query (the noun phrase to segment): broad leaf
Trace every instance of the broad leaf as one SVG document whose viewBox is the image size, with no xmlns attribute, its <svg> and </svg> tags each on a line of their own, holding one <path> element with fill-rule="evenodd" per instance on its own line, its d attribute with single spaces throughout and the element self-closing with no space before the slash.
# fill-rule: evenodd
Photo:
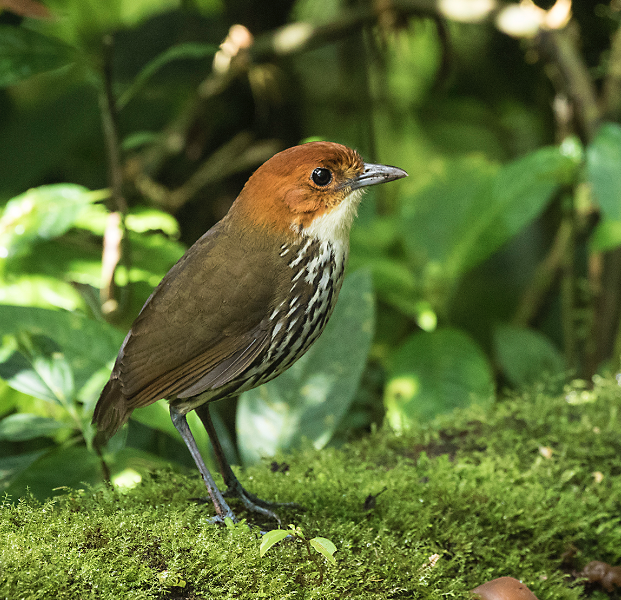
<svg viewBox="0 0 621 600">
<path fill-rule="evenodd" d="M 579 165 L 573 156 L 568 156 L 558 147 L 542 148 L 504 166 L 496 175 L 491 192 L 492 206 L 485 209 L 483 219 L 475 225 L 479 230 L 471 235 L 467 255 L 463 263 L 465 269 L 470 269 L 487 258 L 521 230 L 542 212 L 561 185 L 567 184 L 572 180 Z"/>
<path fill-rule="evenodd" d="M 0 25 L 0 88 L 8 86 L 30 77 L 35 74 L 59 68 L 70 64 L 74 59 L 74 50 L 69 46 L 58 40 L 25 28 L 5 25 Z"/>
<path fill-rule="evenodd" d="M 41 336 L 53 340 L 69 367 L 74 381 L 75 390 L 79 390 L 90 381 L 94 373 L 100 369 L 108 367 L 114 359 L 123 340 L 123 334 L 104 322 L 90 320 L 75 313 L 38 308 L 0 305 L 0 335 L 17 337 L 25 331 L 31 337 Z M 29 368 L 22 358 L 22 366 L 25 373 Z M 16 347 L 9 347 L 8 351 L 15 351 Z M 18 377 L 21 370 L 13 374 Z M 11 360 L 6 355 L 4 360 Z"/>
<path fill-rule="evenodd" d="M 0 363 L 0 377 L 9 383 L 11 387 L 26 394 L 45 400 L 55 402 L 65 407 L 73 403 L 75 390 L 72 370 L 61 349 L 52 339 L 39 333 L 33 333 L 25 329 L 13 336 L 5 336 Z"/>
<path fill-rule="evenodd" d="M 61 235 L 69 229 L 88 205 L 101 197 L 102 193 L 94 193 L 81 186 L 72 184 L 54 184 L 34 188 L 12 199 L 8 202 L 0 219 L 0 259 L 25 253 L 31 249 L 32 244 L 40 240 L 47 240 Z"/>
<path fill-rule="evenodd" d="M 589 240 L 589 247 L 591 251 L 598 252 L 605 252 L 621 246 L 621 220 L 612 220 L 604 217 L 596 226 Z"/>
<path fill-rule="evenodd" d="M 428 185 L 421 188 L 403 207 L 404 241 L 411 259 L 416 264 L 425 264 L 425 276 L 428 281 L 445 280 L 449 285 L 458 277 L 486 259 L 519 232 L 543 210 L 559 186 L 572 178 L 577 168 L 576 160 L 555 147 L 538 150 L 499 169 L 479 157 L 464 159 L 447 164 L 443 172 Z"/>
<path fill-rule="evenodd" d="M 331 564 L 336 565 L 336 561 L 333 555 L 337 549 L 335 545 L 329 540 L 325 538 L 321 537 L 316 537 L 310 540 L 310 544 L 314 549 L 325 557 Z"/>
<path fill-rule="evenodd" d="M 621 125 L 614 123 L 607 123 L 602 125 L 592 143 L 587 147 L 586 156 L 587 178 L 592 187 L 593 194 L 603 213 L 609 219 L 621 221 Z"/>
<path fill-rule="evenodd" d="M 181 257 L 186 249 L 182 244 L 159 233 L 139 234 L 129 231 L 129 240 L 132 251 L 132 259 L 129 273 L 123 264 L 116 271 L 116 283 L 121 286 L 127 285 L 128 281 L 134 282 L 145 282 L 152 288 L 158 285 L 162 278 L 167 272 Z M 146 296 L 141 303 L 146 300 Z"/>
<path fill-rule="evenodd" d="M 3 281 L 0 287 L 0 304 L 8 304 L 26 306 L 36 306 L 44 308 L 61 308 L 67 310 L 86 309 L 85 303 L 83 298 L 73 285 L 56 277 L 44 275 L 17 274 L 9 277 Z M 12 272 L 15 265 L 11 264 Z M 19 274 L 24 271 L 14 271 Z M 20 265 L 24 263 L 20 260 Z"/>
<path fill-rule="evenodd" d="M 373 300 L 369 273 L 359 271 L 346 278 L 335 311 L 323 334 L 307 353 L 282 375 L 261 387 L 242 394 L 238 405 L 237 428 L 241 457 L 244 464 L 255 462 L 264 456 L 272 456 L 276 451 L 294 446 L 304 438 L 309 439 L 317 449 L 326 446 L 353 400 L 365 365 L 373 331 Z"/>
<path fill-rule="evenodd" d="M 498 168 L 481 157 L 473 157 L 446 163 L 442 172 L 436 175 L 430 183 L 420 189 L 412 196 L 405 199 L 402 210 L 402 224 L 405 247 L 414 265 L 427 265 L 427 270 L 432 268 L 448 272 L 450 267 L 458 275 L 462 270 L 457 260 L 464 261 L 473 241 L 471 237 L 474 230 L 480 231 L 487 220 L 486 215 L 491 209 L 491 191 Z"/>
<path fill-rule="evenodd" d="M 145 407 L 140 408 L 134 411 L 131 418 L 140 423 L 157 430 L 163 432 L 177 440 L 182 440 L 171 420 L 168 403 L 166 400 L 160 400 Z M 211 448 L 208 435 L 199 418 L 193 410 L 187 416 L 187 421 L 199 449 L 209 468 L 213 468 L 215 465 L 211 459 Z"/>
<path fill-rule="evenodd" d="M 24 441 L 33 439 L 44 436 L 52 436 L 60 430 L 66 428 L 65 424 L 54 419 L 27 413 L 17 413 L 4 418 L 0 422 L 0 440 L 14 441 Z"/>
<path fill-rule="evenodd" d="M 483 352 L 477 344 L 460 330 L 442 329 L 431 332 L 422 332 L 412 335 L 397 351 L 392 361 L 389 380 L 384 398 L 388 422 L 397 431 L 406 430 L 416 421 L 427 421 L 439 414 L 450 411 L 455 408 L 468 406 L 473 400 L 486 405 L 493 399 L 494 386 L 492 370 Z"/>
<path fill-rule="evenodd" d="M 566 369 L 566 365 L 562 356 L 550 340 L 538 331 L 505 325 L 496 328 L 494 335 L 494 344 L 496 358 L 504 374 L 513 385 L 518 386 L 531 384 L 542 379 L 546 375 L 558 375 Z"/>
<path fill-rule="evenodd" d="M 13 478 L 5 489 L 6 493 L 15 498 L 21 497 L 29 491 L 36 497 L 42 500 L 58 494 L 54 489 L 63 486 L 75 489 L 80 487 L 84 483 L 94 484 L 103 480 L 100 460 L 95 453 L 82 446 L 73 446 L 71 447 L 57 447 L 41 456 Z"/>
<path fill-rule="evenodd" d="M 127 228 L 132 231 L 138 233 L 154 232 L 161 231 L 170 237 L 178 237 L 180 233 L 179 222 L 170 214 L 153 208 L 140 206 L 142 207 L 134 207 L 126 217 L 125 222 Z"/>
<path fill-rule="evenodd" d="M 287 530 L 276 529 L 276 530 L 269 531 L 264 534 L 260 546 L 260 557 L 263 557 L 268 550 L 277 543 L 289 536 L 291 532 Z"/>
<path fill-rule="evenodd" d="M 33 463 L 47 453 L 43 450 L 1 458 L 0 459 L 0 492 L 5 492 L 11 481 L 28 468 Z"/>
</svg>

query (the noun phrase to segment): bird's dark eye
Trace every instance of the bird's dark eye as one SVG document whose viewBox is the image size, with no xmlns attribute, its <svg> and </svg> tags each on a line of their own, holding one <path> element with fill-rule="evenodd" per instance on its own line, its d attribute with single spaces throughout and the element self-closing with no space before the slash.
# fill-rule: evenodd
<svg viewBox="0 0 621 600">
<path fill-rule="evenodd" d="M 332 180 L 332 174 L 330 170 L 325 168 L 316 168 L 312 173 L 311 177 L 313 182 L 317 185 L 322 187 L 328 185 Z"/>
</svg>

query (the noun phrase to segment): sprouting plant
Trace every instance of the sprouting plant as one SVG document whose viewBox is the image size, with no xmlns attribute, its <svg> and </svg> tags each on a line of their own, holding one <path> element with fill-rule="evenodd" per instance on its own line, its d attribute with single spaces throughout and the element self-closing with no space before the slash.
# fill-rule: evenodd
<svg viewBox="0 0 621 600">
<path fill-rule="evenodd" d="M 288 529 L 275 529 L 264 534 L 260 546 L 260 556 L 263 557 L 270 548 L 287 537 L 300 540 L 305 545 L 308 555 L 309 560 L 315 563 L 319 571 L 319 575 L 318 586 L 323 582 L 324 572 L 324 567 L 321 559 L 318 554 L 323 555 L 331 565 L 336 565 L 336 561 L 333 555 L 337 549 L 332 541 L 322 537 L 307 538 L 300 527 L 290 524 Z"/>
</svg>

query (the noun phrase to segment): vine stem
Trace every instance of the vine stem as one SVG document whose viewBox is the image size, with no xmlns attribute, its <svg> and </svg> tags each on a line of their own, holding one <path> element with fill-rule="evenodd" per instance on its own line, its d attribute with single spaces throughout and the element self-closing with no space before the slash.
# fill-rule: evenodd
<svg viewBox="0 0 621 600">
<path fill-rule="evenodd" d="M 113 88 L 113 68 L 114 40 L 112 35 L 106 35 L 103 39 L 103 58 L 102 83 L 99 100 L 103 132 L 108 164 L 108 176 L 110 191 L 108 206 L 111 212 L 106 225 L 102 256 L 102 282 L 100 292 L 100 302 L 104 315 L 111 315 L 117 311 L 119 303 L 116 297 L 115 272 L 123 257 L 123 240 L 125 236 L 125 228 L 124 219 L 128 209 L 123 193 L 123 176 L 118 128 L 118 113 Z"/>
</svg>

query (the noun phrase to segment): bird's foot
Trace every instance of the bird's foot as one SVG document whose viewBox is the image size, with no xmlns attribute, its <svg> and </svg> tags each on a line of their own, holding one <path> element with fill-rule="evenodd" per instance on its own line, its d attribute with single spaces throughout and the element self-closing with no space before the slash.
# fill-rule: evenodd
<svg viewBox="0 0 621 600">
<path fill-rule="evenodd" d="M 234 484 L 228 487 L 222 494 L 223 497 L 235 497 L 239 499 L 247 510 L 263 515 L 265 517 L 273 519 L 278 522 L 279 526 L 282 525 L 281 517 L 274 510 L 281 509 L 293 509 L 304 510 L 298 503 L 288 502 L 283 503 L 267 501 L 260 498 L 248 491 L 236 480 Z M 230 516 L 233 522 L 237 524 L 238 520 L 232 512 L 223 517 L 218 515 L 209 520 L 211 522 L 224 525 L 225 517 Z M 200 502 L 210 502 L 210 497 L 200 498 Z"/>
<path fill-rule="evenodd" d="M 286 509 L 290 508 L 295 509 L 303 509 L 299 504 L 292 502 L 276 502 L 263 500 L 245 489 L 237 480 L 234 485 L 228 487 L 222 494 L 225 497 L 237 497 L 244 501 L 244 498 L 248 500 L 252 503 L 260 507 L 268 509 L 275 509 L 282 508 Z"/>
<path fill-rule="evenodd" d="M 284 503 L 267 501 L 260 498 L 248 491 L 236 480 L 233 485 L 228 487 L 223 494 L 224 497 L 236 497 L 241 500 L 246 509 L 274 519 L 281 525 L 281 519 L 273 509 L 303 509 L 298 503 L 288 502 Z"/>
</svg>

